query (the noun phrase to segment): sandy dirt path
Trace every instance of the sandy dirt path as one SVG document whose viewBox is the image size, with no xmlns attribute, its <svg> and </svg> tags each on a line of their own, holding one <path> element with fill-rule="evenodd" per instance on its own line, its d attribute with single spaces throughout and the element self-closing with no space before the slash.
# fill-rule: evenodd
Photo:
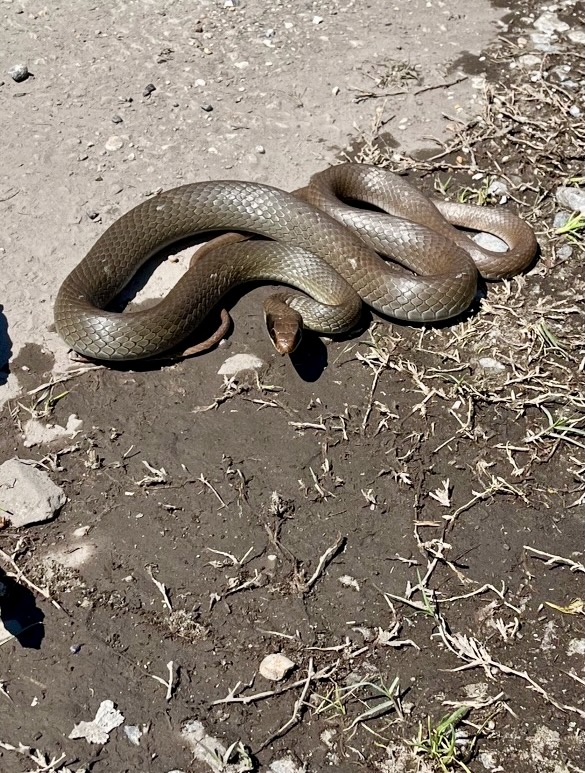
<svg viewBox="0 0 585 773">
<path fill-rule="evenodd" d="M 4 149 L 0 171 L 0 377 L 4 383 L 0 402 L 18 394 L 19 369 L 9 365 L 26 343 L 35 344 L 55 360 L 56 371 L 67 367 L 66 349 L 52 326 L 52 307 L 60 282 L 111 222 L 154 191 L 201 179 L 249 179 L 290 189 L 304 184 L 312 173 L 329 165 L 357 132 L 371 126 L 375 109 L 386 102 L 385 129 L 406 151 L 429 143 L 427 137 L 443 137 L 448 116 L 463 119 L 473 114 L 479 89 L 452 64 L 466 51 L 476 54 L 497 34 L 499 13 L 486 2 L 474 2 L 472 14 L 466 2 L 381 2 L 273 3 L 271 2 L 119 2 L 88 4 L 69 1 L 58 7 L 39 2 L 3 2 L 0 8 L 2 131 Z M 144 295 L 156 297 L 177 280 L 185 263 L 165 264 Z M 17 84 L 6 71 L 18 62 L 27 65 L 32 77 Z M 420 94 L 401 95 L 408 75 L 420 78 Z M 393 94 L 385 99 L 356 101 L 356 97 L 371 92 Z"/>
</svg>

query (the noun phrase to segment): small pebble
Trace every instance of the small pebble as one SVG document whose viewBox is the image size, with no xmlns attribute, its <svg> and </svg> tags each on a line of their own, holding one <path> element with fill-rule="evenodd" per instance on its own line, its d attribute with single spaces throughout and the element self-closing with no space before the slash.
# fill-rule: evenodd
<svg viewBox="0 0 585 773">
<path fill-rule="evenodd" d="M 145 87 L 143 91 L 143 97 L 149 97 L 156 89 L 155 85 L 151 83 L 150 83 L 145 86 Z"/>
<path fill-rule="evenodd" d="M 496 195 L 500 196 L 509 194 L 508 188 L 505 182 L 501 180 L 495 179 L 489 186 L 487 191 L 489 194 Z"/>
<path fill-rule="evenodd" d="M 553 221 L 553 228 L 556 229 L 560 228 L 565 225 L 571 216 L 571 212 L 560 211 L 555 214 Z"/>
<path fill-rule="evenodd" d="M 506 371 L 506 366 L 502 363 L 494 358 L 488 357 L 483 357 L 478 360 L 478 364 L 484 371 L 494 373 L 501 373 Z"/>
<path fill-rule="evenodd" d="M 24 81 L 28 78 L 30 74 L 27 66 L 23 64 L 17 64 L 9 68 L 8 73 L 12 78 L 16 82 L 20 82 Z"/>
<path fill-rule="evenodd" d="M 585 30 L 575 29 L 577 30 L 572 30 L 567 33 L 567 36 L 571 42 L 583 45 L 585 45 Z"/>
<path fill-rule="evenodd" d="M 105 149 L 109 151 L 116 151 L 122 149 L 124 145 L 124 140 L 120 137 L 116 135 L 112 135 L 106 142 L 105 145 Z"/>
<path fill-rule="evenodd" d="M 206 105 L 202 105 L 201 108 L 203 111 L 208 112 L 208 113 L 213 111 L 213 106 L 209 104 L 204 104 Z"/>
<path fill-rule="evenodd" d="M 140 743 L 140 738 L 142 737 L 143 733 L 142 729 L 137 726 L 133 725 L 124 725 L 124 732 L 129 741 L 134 745 L 138 746 Z"/>
<path fill-rule="evenodd" d="M 534 54 L 526 54 L 518 57 L 518 62 L 523 66 L 527 68 L 534 68 L 540 66 L 542 59 Z"/>
<path fill-rule="evenodd" d="M 112 122 L 116 124 L 119 124 L 123 122 L 123 118 L 120 115 L 116 114 L 112 116 Z"/>
<path fill-rule="evenodd" d="M 100 216 L 99 212 L 91 210 L 87 212 L 88 218 L 92 220 L 93 221 L 97 221 Z"/>
<path fill-rule="evenodd" d="M 72 654 L 77 654 L 79 653 L 81 649 L 81 645 L 71 645 L 69 649 Z"/>
<path fill-rule="evenodd" d="M 560 48 L 550 42 L 551 38 L 550 35 L 537 32 L 530 35 L 534 48 L 545 53 L 556 53 L 560 52 Z"/>
<path fill-rule="evenodd" d="M 322 17 L 315 15 L 314 17 L 313 15 L 312 22 L 313 24 L 317 25 L 321 24 L 324 20 L 323 17 Z"/>
<path fill-rule="evenodd" d="M 506 252 L 508 248 L 506 242 L 491 234 L 481 232 L 473 236 L 475 243 L 484 248 L 496 252 Z"/>
<path fill-rule="evenodd" d="M 569 24 L 560 20 L 554 13 L 545 12 L 535 20 L 533 26 L 541 32 L 548 35 L 552 35 L 556 32 L 563 32 L 570 29 Z"/>
<path fill-rule="evenodd" d="M 578 211 L 585 215 L 585 189 L 575 187 L 561 186 L 556 190 L 555 197 L 557 202 L 566 209 L 573 211 Z"/>
<path fill-rule="evenodd" d="M 266 151 L 263 145 L 257 145 L 255 148 L 256 153 L 263 155 Z"/>
<path fill-rule="evenodd" d="M 263 677 L 271 681 L 281 681 L 295 668 L 296 664 L 287 657 L 279 653 L 275 653 L 266 656 L 261 662 L 258 670 Z"/>
<path fill-rule="evenodd" d="M 218 371 L 219 375 L 233 376 L 247 370 L 261 370 L 265 365 L 264 361 L 254 355 L 241 353 L 230 356 L 222 365 Z"/>
<path fill-rule="evenodd" d="M 560 247 L 556 252 L 557 258 L 564 261 L 569 259 L 573 253 L 573 249 L 570 245 L 566 244 Z"/>
</svg>

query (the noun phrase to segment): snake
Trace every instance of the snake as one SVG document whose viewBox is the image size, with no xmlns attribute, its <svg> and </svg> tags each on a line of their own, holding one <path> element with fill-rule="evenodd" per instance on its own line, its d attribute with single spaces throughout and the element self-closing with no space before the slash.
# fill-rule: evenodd
<svg viewBox="0 0 585 773">
<path fill-rule="evenodd" d="M 280 309 L 291 312 L 295 322 L 322 334 L 335 334 L 351 330 L 358 322 L 364 303 L 386 317 L 413 323 L 432 323 L 456 317 L 469 308 L 475 298 L 480 276 L 487 280 L 507 279 L 525 270 L 533 262 L 538 246 L 533 230 L 524 220 L 503 207 L 476 206 L 427 197 L 404 177 L 385 168 L 349 162 L 330 167 L 312 176 L 307 187 L 290 192 L 265 184 L 235 180 L 199 181 L 161 192 L 140 203 L 111 224 L 62 283 L 53 308 L 56 330 L 72 350 L 86 358 L 108 361 L 145 359 L 172 350 L 195 332 L 198 326 L 229 290 L 248 281 L 268 281 L 288 285 L 270 301 L 278 308 L 268 310 L 269 327 L 278 328 Z M 245 235 L 201 254 L 157 306 L 132 312 L 111 312 L 107 307 L 149 258 L 180 239 L 221 230 Z M 494 252 L 479 246 L 469 235 L 469 229 L 494 234 L 508 245 L 505 252 Z"/>
</svg>

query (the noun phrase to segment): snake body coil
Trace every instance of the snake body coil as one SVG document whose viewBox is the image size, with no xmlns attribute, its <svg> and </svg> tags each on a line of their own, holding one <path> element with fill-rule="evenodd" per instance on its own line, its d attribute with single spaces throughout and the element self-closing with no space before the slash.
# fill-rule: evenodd
<svg viewBox="0 0 585 773">
<path fill-rule="evenodd" d="M 265 185 L 234 181 L 199 182 L 166 191 L 141 203 L 112 224 L 60 286 L 55 305 L 56 329 L 70 347 L 86 357 L 104 360 L 129 360 L 150 357 L 172 348 L 188 336 L 229 289 L 248 280 L 271 280 L 293 285 L 316 300 L 286 294 L 286 303 L 300 311 L 307 326 L 324 333 L 344 332 L 355 324 L 362 300 L 384 315 L 404 320 L 428 322 L 450 318 L 467 309 L 476 294 L 478 271 L 488 279 L 505 278 L 521 271 L 533 260 L 537 246 L 533 231 L 520 219 L 504 210 L 432 202 L 404 180 L 383 169 L 356 164 L 343 164 L 314 176 L 308 187 L 293 194 Z M 275 241 L 247 241 L 209 252 L 193 265 L 158 306 L 129 314 L 103 311 L 147 259 L 166 246 L 188 236 L 216 230 L 243 231 Z M 494 233 L 508 242 L 506 253 L 490 253 L 482 249 L 444 218 L 460 225 Z M 343 200 L 357 199 L 385 210 L 388 214 L 349 207 Z M 378 253 L 389 256 L 396 263 L 386 263 Z"/>
</svg>

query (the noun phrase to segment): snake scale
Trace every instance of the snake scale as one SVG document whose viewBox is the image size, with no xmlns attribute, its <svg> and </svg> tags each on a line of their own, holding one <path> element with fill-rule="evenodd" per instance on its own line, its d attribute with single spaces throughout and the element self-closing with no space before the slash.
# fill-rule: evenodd
<svg viewBox="0 0 585 773">
<path fill-rule="evenodd" d="M 537 244 L 533 231 L 525 222 L 506 209 L 465 205 L 429 199 L 404 178 L 377 167 L 346 162 L 314 175 L 306 188 L 290 193 L 267 185 L 237 181 L 198 182 L 165 191 L 142 202 L 111 225 L 62 284 L 55 302 L 56 329 L 68 345 L 79 354 L 97 360 L 132 360 L 155 356 L 172 348 L 189 336 L 228 290 L 244 282 L 254 280 L 274 281 L 301 289 L 306 296 L 286 289 L 276 299 L 301 315 L 305 326 L 322 333 L 343 333 L 356 324 L 363 301 L 385 316 L 413 322 L 432 322 L 454 317 L 469 307 L 476 293 L 479 274 L 488 280 L 507 278 L 525 269 L 535 257 Z M 130 313 L 114 313 L 105 309 L 149 257 L 182 238 L 217 230 L 243 232 L 261 237 L 204 251 L 164 299 L 153 308 Z M 509 247 L 503 254 L 482 249 L 456 226 L 486 231 L 502 238 Z M 352 206 L 355 200 L 370 205 L 368 209 Z"/>
</svg>

